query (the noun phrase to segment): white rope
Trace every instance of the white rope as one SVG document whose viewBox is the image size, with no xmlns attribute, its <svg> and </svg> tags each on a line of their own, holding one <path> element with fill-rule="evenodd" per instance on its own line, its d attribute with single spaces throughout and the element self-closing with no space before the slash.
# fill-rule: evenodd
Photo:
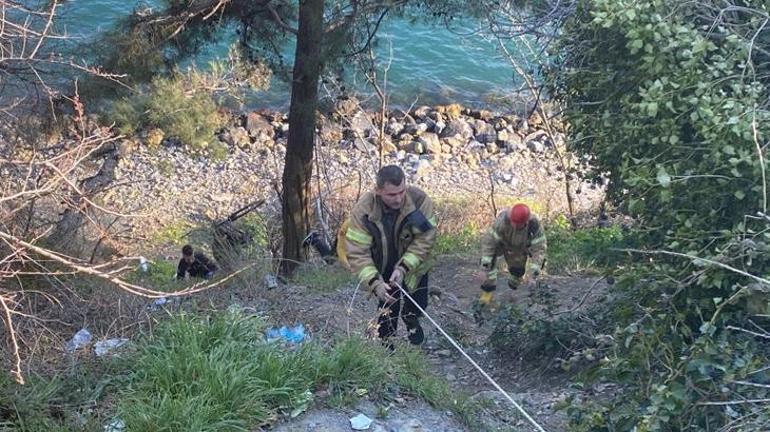
<svg viewBox="0 0 770 432">
<path fill-rule="evenodd" d="M 462 349 L 459 344 L 452 339 L 443 329 L 409 294 L 400 284 L 393 282 L 393 283 L 425 316 L 458 351 L 504 396 L 539 432 L 546 432 L 544 428 L 540 425 L 499 385 Z"/>
</svg>

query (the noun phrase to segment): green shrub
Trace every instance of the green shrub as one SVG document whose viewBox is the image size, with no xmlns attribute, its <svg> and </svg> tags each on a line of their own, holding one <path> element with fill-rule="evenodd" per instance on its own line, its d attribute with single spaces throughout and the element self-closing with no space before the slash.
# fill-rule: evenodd
<svg viewBox="0 0 770 432">
<path fill-rule="evenodd" d="M 335 405 L 355 403 L 363 394 L 377 399 L 382 397 L 394 381 L 405 393 L 423 398 L 435 406 L 458 413 L 469 421 L 476 411 L 475 405 L 464 395 L 452 392 L 445 381 L 431 373 L 429 364 L 420 350 L 399 347 L 395 353 L 390 353 L 377 341 L 354 338 L 341 339 L 327 347 L 311 341 L 289 350 L 278 343 L 269 343 L 264 340 L 265 323 L 259 318 L 244 316 L 238 313 L 227 313 L 215 317 L 199 318 L 184 315 L 176 316 L 158 326 L 152 334 L 139 344 L 139 352 L 131 362 L 132 373 L 129 384 L 118 394 L 117 414 L 131 430 L 249 430 L 274 419 L 276 415 L 302 411 L 308 407 L 319 390 L 324 390 L 329 396 L 328 403 Z"/>
<path fill-rule="evenodd" d="M 576 409 L 573 426 L 580 431 L 640 430 L 645 431 L 714 430 L 751 430 L 755 420 L 770 422 L 766 407 L 743 404 L 711 405 L 707 402 L 750 399 L 768 390 L 764 387 L 730 384 L 748 378 L 748 369 L 770 361 L 765 348 L 730 329 L 748 327 L 763 332 L 748 308 L 747 298 L 759 293 L 766 299 L 766 286 L 744 275 L 767 275 L 770 267 L 768 220 L 756 214 L 767 212 L 766 173 L 770 165 L 760 152 L 770 133 L 766 58 L 756 53 L 755 40 L 767 40 L 764 24 L 752 15 L 763 6 L 746 3 L 746 12 L 725 16 L 719 2 L 709 0 L 687 4 L 657 0 L 643 2 L 591 0 L 580 2 L 562 28 L 557 49 L 561 54 L 551 69 L 553 95 L 564 104 L 571 148 L 590 162 L 596 176 L 606 177 L 609 198 L 639 221 L 638 248 L 653 251 L 640 256 L 638 268 L 628 270 L 636 279 L 625 292 L 624 319 L 618 322 L 613 350 L 599 376 L 624 387 L 623 393 L 602 403 Z M 764 384 L 766 378 L 760 375 L 753 378 Z"/>
<path fill-rule="evenodd" d="M 179 290 L 181 287 L 176 280 L 177 262 L 167 260 L 158 258 L 149 263 L 147 273 L 143 272 L 138 268 L 129 275 L 128 280 L 150 288 L 154 290 L 168 292 Z"/>
<path fill-rule="evenodd" d="M 439 232 L 433 250 L 433 254 L 437 256 L 444 255 L 478 255 L 480 252 L 480 238 L 481 234 L 480 230 L 470 226 L 466 226 L 455 232 Z"/>
<path fill-rule="evenodd" d="M 185 88 L 182 78 L 158 78 L 153 81 L 147 103 L 147 119 L 150 125 L 158 127 L 165 131 L 167 135 L 179 137 L 181 141 L 196 150 L 205 149 L 214 138 L 214 134 L 217 128 L 221 127 L 224 119 L 218 111 L 217 105 L 210 96 L 202 92 L 191 92 Z"/>
<path fill-rule="evenodd" d="M 626 254 L 617 250 L 628 247 L 629 240 L 618 226 L 603 228 L 598 227 L 574 230 L 553 223 L 546 228 L 548 245 L 547 258 L 548 272 L 552 274 L 568 274 L 574 272 L 588 273 L 599 271 L 607 271 L 628 260 Z"/>
<path fill-rule="evenodd" d="M 103 425 L 110 418 L 110 414 L 97 405 L 105 401 L 107 395 L 124 383 L 127 376 L 128 365 L 123 358 L 101 359 L 98 364 L 74 364 L 65 371 L 52 376 L 45 376 L 34 374 L 27 375 L 25 385 L 20 385 L 10 380 L 8 373 L 0 374 L 0 430 L 10 430 L 22 432 L 59 431 L 103 431 Z"/>
<path fill-rule="evenodd" d="M 341 339 L 332 347 L 331 351 L 317 358 L 317 371 L 316 379 L 319 385 L 328 387 L 332 395 L 332 403 L 336 405 L 349 403 L 356 399 L 359 389 L 363 389 L 367 393 L 380 394 L 390 380 L 391 365 L 383 347 L 377 342 L 357 338 Z"/>
<path fill-rule="evenodd" d="M 226 144 L 216 141 L 210 144 L 208 148 L 209 154 L 212 160 L 217 161 L 223 161 L 227 158 L 229 154 L 229 150 Z"/>
<path fill-rule="evenodd" d="M 167 137 L 176 137 L 195 151 L 205 150 L 214 142 L 216 130 L 224 125 L 225 117 L 219 112 L 219 108 L 210 94 L 200 89 L 190 88 L 185 76 L 177 74 L 170 78 L 155 78 L 147 89 L 114 102 L 108 116 L 109 120 L 114 122 L 121 133 L 132 133 L 144 128 L 157 128 L 163 131 Z M 214 153 L 220 157 L 223 156 L 221 149 L 213 149 Z"/>
<path fill-rule="evenodd" d="M 338 265 L 331 266 L 322 264 L 320 265 L 306 265 L 299 268 L 292 277 L 292 282 L 299 285 L 303 285 L 315 291 L 328 292 L 335 291 L 345 286 L 355 284 L 356 280 L 355 276 L 348 270 Z"/>
<path fill-rule="evenodd" d="M 143 103 L 144 99 L 138 97 L 134 98 L 123 98 L 118 100 L 113 103 L 108 116 L 108 120 L 115 123 L 118 132 L 127 135 L 132 134 L 138 130 L 146 124 L 143 118 L 145 108 Z"/>
<path fill-rule="evenodd" d="M 131 384 L 123 393 L 118 408 L 119 415 L 132 430 L 244 430 L 266 421 L 272 409 L 267 401 L 288 400 L 307 389 L 308 385 L 297 375 L 286 373 L 275 375 L 275 364 L 281 362 L 281 356 L 289 355 L 267 349 L 262 339 L 263 322 L 256 318 L 246 318 L 235 315 L 227 315 L 216 318 L 198 319 L 186 316 L 177 316 L 160 326 L 152 336 L 148 337 L 134 365 L 135 372 Z"/>
</svg>

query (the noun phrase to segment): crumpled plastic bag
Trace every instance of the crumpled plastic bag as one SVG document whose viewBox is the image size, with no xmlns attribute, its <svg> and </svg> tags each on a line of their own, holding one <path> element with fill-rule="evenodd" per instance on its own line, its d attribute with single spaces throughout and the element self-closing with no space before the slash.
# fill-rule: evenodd
<svg viewBox="0 0 770 432">
<path fill-rule="evenodd" d="M 293 327 L 283 326 L 279 328 L 275 327 L 269 328 L 266 332 L 267 341 L 270 342 L 277 340 L 282 340 L 291 344 L 298 344 L 302 342 L 306 339 L 305 327 L 301 323 Z"/>
<path fill-rule="evenodd" d="M 359 413 L 358 415 L 349 419 L 351 424 L 352 429 L 357 430 L 368 430 L 370 427 L 373 421 L 372 419 L 363 414 Z"/>
<path fill-rule="evenodd" d="M 86 329 L 81 329 L 74 335 L 72 339 L 65 344 L 65 350 L 70 353 L 74 351 L 87 345 L 91 341 L 92 337 L 91 333 Z"/>
<path fill-rule="evenodd" d="M 94 345 L 94 350 L 96 355 L 100 357 L 120 347 L 129 341 L 129 339 L 123 338 L 117 338 L 113 339 L 109 339 L 102 341 L 96 342 Z"/>
</svg>

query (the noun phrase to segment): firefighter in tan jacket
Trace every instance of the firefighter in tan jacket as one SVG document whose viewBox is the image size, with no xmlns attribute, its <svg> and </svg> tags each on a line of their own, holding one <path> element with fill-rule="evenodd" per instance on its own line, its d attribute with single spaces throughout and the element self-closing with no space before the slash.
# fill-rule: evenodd
<svg viewBox="0 0 770 432">
<path fill-rule="evenodd" d="M 401 291 L 395 286 L 400 284 L 423 309 L 428 305 L 428 272 L 430 265 L 429 255 L 436 237 L 436 221 L 433 214 L 432 200 L 421 189 L 406 185 L 404 173 L 398 166 L 391 165 L 381 168 L 377 174 L 375 191 L 364 194 L 355 205 L 350 215 L 346 235 L 346 254 L 351 270 L 357 274 L 362 286 L 369 288 L 379 300 L 378 334 L 383 341 L 396 333 L 399 313 L 407 328 L 410 342 L 419 346 L 424 340 L 423 331 L 419 323 L 420 310 L 405 298 L 402 306 Z"/>
<path fill-rule="evenodd" d="M 535 280 L 540 274 L 545 264 L 547 244 L 545 235 L 542 225 L 536 216 L 532 215 L 529 208 L 525 205 L 519 203 L 498 215 L 492 226 L 482 237 L 481 254 L 481 265 L 485 273 L 485 279 L 481 286 L 482 293 L 478 301 L 474 306 L 474 316 L 477 321 L 483 321 L 482 311 L 487 308 L 492 299 L 492 294 L 496 288 L 496 281 L 498 272 L 497 257 L 504 256 L 509 271 L 508 286 L 514 290 L 522 285 Z"/>
</svg>

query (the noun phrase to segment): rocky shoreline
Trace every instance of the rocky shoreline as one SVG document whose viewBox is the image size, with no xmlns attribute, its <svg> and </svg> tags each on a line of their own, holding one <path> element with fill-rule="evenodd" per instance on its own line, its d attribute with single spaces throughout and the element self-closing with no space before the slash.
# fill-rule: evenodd
<svg viewBox="0 0 770 432">
<path fill-rule="evenodd" d="M 408 112 L 397 110 L 389 113 L 380 141 L 378 124 L 371 119 L 376 115 L 359 110 L 355 102 L 340 101 L 332 112 L 320 116 L 314 173 L 314 193 L 318 189 L 328 198 L 337 193 L 349 193 L 352 185 L 357 191 L 370 189 L 379 161 L 378 143 L 382 142 L 384 164 L 396 164 L 404 168 L 411 183 L 420 186 L 439 200 L 466 198 L 471 200 L 488 197 L 493 189 L 497 200 L 524 199 L 536 202 L 550 215 L 567 213 L 563 166 L 557 154 L 564 151 L 563 135 L 557 132 L 551 141 L 537 114 L 526 118 L 515 115 L 465 109 L 457 105 L 416 107 Z M 105 203 L 126 213 L 144 215 L 126 220 L 131 230 L 145 232 L 179 220 L 196 221 L 201 214 L 211 218 L 220 217 L 253 200 L 265 199 L 270 209 L 276 211 L 288 130 L 287 114 L 259 111 L 235 117 L 217 136 L 222 146 L 226 146 L 226 154 L 215 157 L 209 150 L 195 155 L 173 138 L 163 138 L 160 131 L 150 131 L 130 140 L 115 172 L 115 185 L 104 198 Z M 572 184 L 577 213 L 596 208 L 603 191 L 575 179 Z"/>
</svg>

